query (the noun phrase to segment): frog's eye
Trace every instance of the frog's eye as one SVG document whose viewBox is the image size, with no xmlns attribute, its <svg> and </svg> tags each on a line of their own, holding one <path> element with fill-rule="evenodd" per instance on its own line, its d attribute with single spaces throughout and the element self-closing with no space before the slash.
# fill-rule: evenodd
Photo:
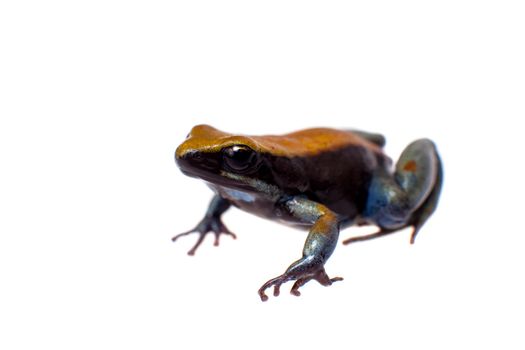
<svg viewBox="0 0 525 350">
<path fill-rule="evenodd" d="M 249 169 L 256 164 L 257 160 L 257 155 L 255 151 L 248 147 L 240 145 L 236 145 L 234 146 L 228 147 L 223 150 L 223 155 L 224 161 L 228 168 L 235 171 L 245 171 Z"/>
</svg>

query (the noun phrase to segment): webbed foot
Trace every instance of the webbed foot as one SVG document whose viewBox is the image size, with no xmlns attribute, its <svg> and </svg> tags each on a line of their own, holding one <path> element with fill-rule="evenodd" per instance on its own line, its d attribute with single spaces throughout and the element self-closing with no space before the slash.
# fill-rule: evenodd
<svg viewBox="0 0 525 350">
<path fill-rule="evenodd" d="M 326 273 L 323 266 L 314 270 L 306 271 L 299 274 L 293 274 L 286 272 L 284 274 L 272 279 L 268 281 L 259 289 L 258 293 L 262 301 L 267 301 L 269 297 L 265 294 L 265 290 L 273 286 L 274 288 L 273 296 L 279 296 L 281 285 L 288 281 L 295 280 L 295 282 L 290 291 L 290 293 L 296 296 L 300 296 L 301 294 L 299 288 L 311 280 L 315 280 L 324 286 L 329 286 L 333 283 L 344 279 L 341 277 L 330 278 Z"/>
<path fill-rule="evenodd" d="M 218 246 L 221 234 L 230 235 L 234 240 L 238 237 L 232 232 L 224 225 L 219 217 L 205 217 L 195 228 L 186 232 L 177 235 L 172 238 L 173 243 L 180 237 L 188 235 L 192 233 L 197 233 L 199 236 L 194 246 L 188 251 L 188 255 L 194 255 L 197 249 L 201 244 L 206 236 L 209 232 L 213 232 L 215 236 L 214 246 Z"/>
</svg>

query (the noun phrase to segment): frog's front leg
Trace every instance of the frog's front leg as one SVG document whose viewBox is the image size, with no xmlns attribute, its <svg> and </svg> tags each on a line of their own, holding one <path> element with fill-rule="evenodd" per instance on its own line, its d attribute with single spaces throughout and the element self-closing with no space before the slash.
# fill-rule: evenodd
<svg viewBox="0 0 525 350">
<path fill-rule="evenodd" d="M 214 245 L 219 246 L 219 238 L 221 234 L 226 234 L 231 236 L 236 240 L 236 235 L 229 230 L 221 221 L 221 215 L 231 206 L 230 202 L 218 195 L 215 195 L 209 206 L 205 216 L 194 229 L 188 231 L 177 235 L 172 238 L 172 241 L 176 241 L 180 237 L 188 235 L 192 233 L 198 233 L 199 235 L 197 241 L 192 248 L 188 251 L 188 255 L 194 255 L 197 249 L 203 241 L 207 233 L 212 232 L 215 234 L 215 240 Z"/>
<path fill-rule="evenodd" d="M 336 245 L 339 232 L 339 221 L 337 215 L 324 206 L 320 204 L 304 198 L 295 198 L 287 201 L 284 205 L 286 211 L 294 217 L 304 223 L 311 223 L 312 225 L 304 246 L 302 258 L 291 264 L 283 274 L 266 282 L 259 290 L 259 294 L 262 301 L 269 299 L 265 293 L 266 288 L 274 287 L 274 296 L 278 296 L 280 292 L 280 286 L 287 281 L 296 280 L 290 292 L 298 297 L 300 295 L 299 288 L 306 283 L 313 279 L 325 286 L 330 286 L 333 282 L 343 280 L 339 277 L 333 278 L 329 278 L 324 269 L 324 265 L 334 250 Z"/>
</svg>

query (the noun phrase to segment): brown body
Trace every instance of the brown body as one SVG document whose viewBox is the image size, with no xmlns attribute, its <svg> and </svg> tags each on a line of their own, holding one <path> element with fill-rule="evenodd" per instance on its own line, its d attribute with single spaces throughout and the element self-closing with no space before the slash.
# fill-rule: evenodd
<svg viewBox="0 0 525 350">
<path fill-rule="evenodd" d="M 326 206 L 345 219 L 353 219 L 361 214 L 366 204 L 368 189 L 372 176 L 377 170 L 386 171 L 390 164 L 390 159 L 384 155 L 379 145 L 366 139 L 355 132 L 325 128 L 308 129 L 278 136 L 243 136 L 226 133 L 206 125 L 201 125 L 193 128 L 185 142 L 177 150 L 176 155 L 180 160 L 187 153 L 198 151 L 206 154 L 204 158 L 211 159 L 216 155 L 219 163 L 221 150 L 239 144 L 246 145 L 259 154 L 260 162 L 256 170 L 241 180 L 239 176 L 218 172 L 214 173 L 207 169 L 201 173 L 192 166 L 193 175 L 203 178 L 219 194 L 241 209 L 271 219 L 276 218 L 293 223 L 297 221 L 279 211 L 278 202 L 297 196 L 302 196 Z M 261 190 L 266 185 L 272 192 Z M 183 163 L 180 168 L 185 171 Z"/>
</svg>

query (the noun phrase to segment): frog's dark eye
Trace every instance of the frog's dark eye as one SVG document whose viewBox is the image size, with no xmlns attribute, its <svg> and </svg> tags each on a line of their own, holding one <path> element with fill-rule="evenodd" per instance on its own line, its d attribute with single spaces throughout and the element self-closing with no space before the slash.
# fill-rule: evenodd
<svg viewBox="0 0 525 350">
<path fill-rule="evenodd" d="M 225 164 L 232 170 L 237 171 L 245 171 L 253 167 L 257 162 L 257 155 L 255 151 L 248 147 L 240 145 L 236 145 L 234 146 L 228 147 L 223 150 L 223 156 Z"/>
</svg>

